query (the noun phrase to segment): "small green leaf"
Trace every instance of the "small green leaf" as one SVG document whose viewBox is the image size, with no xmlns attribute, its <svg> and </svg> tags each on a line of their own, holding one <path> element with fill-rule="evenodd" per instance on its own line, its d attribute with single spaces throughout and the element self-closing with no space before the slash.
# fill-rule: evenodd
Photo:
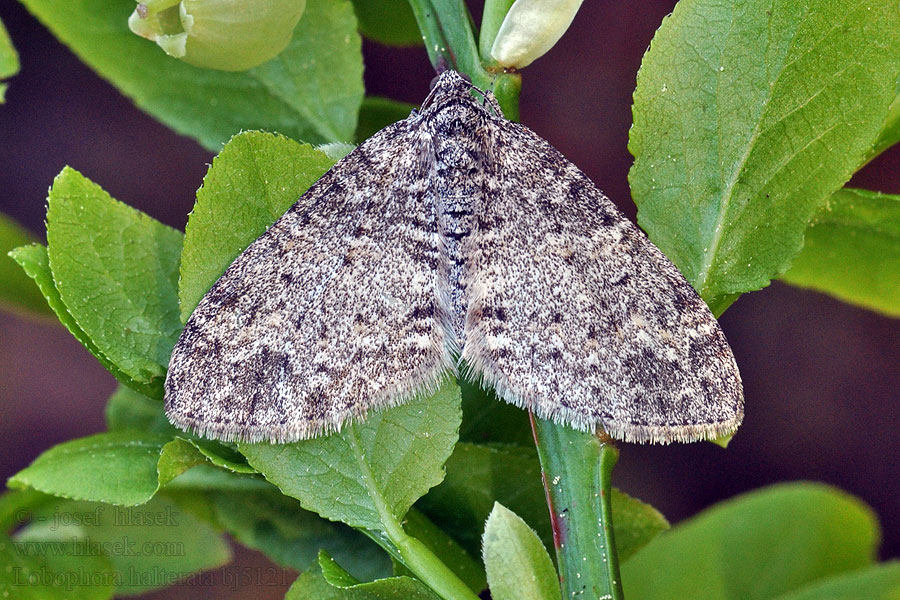
<svg viewBox="0 0 900 600">
<path fill-rule="evenodd" d="M 519 516 L 496 502 L 485 526 L 483 541 L 483 556 L 491 595 L 494 600 L 558 600 L 560 596 L 559 581 L 552 560 L 535 532 Z"/>
<path fill-rule="evenodd" d="M 384 44 L 392 46 L 414 46 L 421 45 L 423 40 L 413 13 L 407 0 L 353 0 L 353 4 L 359 24 L 359 30 L 366 37 Z"/>
<path fill-rule="evenodd" d="M 244 458 L 233 445 L 212 440 L 205 439 L 180 430 L 170 424 L 164 412 L 162 402 L 147 397 L 133 390 L 121 386 L 107 401 L 106 414 L 107 429 L 114 431 L 133 430 L 165 434 L 176 437 L 189 444 L 212 464 L 232 471 L 244 473 L 255 473 L 254 469 L 247 464 Z"/>
<path fill-rule="evenodd" d="M 19 488 L 30 487 L 46 493 L 71 499 L 98 501 L 122 505 L 137 505 L 147 502 L 156 492 L 160 486 L 191 465 L 184 462 L 184 455 L 166 461 L 161 471 L 158 467 L 164 448 L 172 439 L 166 435 L 128 431 L 113 433 L 104 433 L 65 442 L 42 453 L 32 464 L 9 479 L 8 486 Z"/>
<path fill-rule="evenodd" d="M 336 583 L 341 582 L 341 586 L 334 585 L 324 578 L 321 567 L 317 564 L 301 575 L 293 584 L 286 595 L 284 600 L 439 600 L 437 596 L 422 583 L 416 579 L 404 576 L 381 579 L 365 583 L 358 583 L 354 577 L 345 571 L 325 553 L 319 561 L 329 563 L 330 578 Z"/>
<path fill-rule="evenodd" d="M 818 580 L 871 565 L 879 538 L 878 524 L 870 509 L 854 498 L 838 490 L 819 484 L 800 483 L 775 486 L 747 494 L 717 505 L 661 535 L 622 566 L 623 585 L 630 597 L 648 600 L 679 598 L 706 600 L 771 599 Z"/>
<path fill-rule="evenodd" d="M 186 321 L 198 302 L 235 258 L 273 223 L 320 177 L 335 163 L 324 154 L 305 144 L 300 144 L 281 136 L 260 132 L 246 132 L 233 137 L 213 162 L 197 195 L 197 201 L 187 224 L 182 257 L 179 294 L 182 321 Z"/>
<path fill-rule="evenodd" d="M 612 492 L 612 507 L 614 536 L 620 564 L 626 561 L 660 534 L 670 528 L 669 521 L 655 508 L 613 487 Z"/>
<path fill-rule="evenodd" d="M 629 148 L 635 159 L 629 178 L 641 226 L 710 303 L 724 295 L 758 289 L 786 270 L 795 254 L 801 250 L 806 225 L 831 194 L 838 190 L 859 166 L 885 124 L 900 69 L 900 13 L 894 0 L 835 2 L 828 0 L 805 0 L 801 2 L 686 0 L 679 3 L 657 32 L 643 60 L 635 93 Z"/>
<path fill-rule="evenodd" d="M 18 73 L 20 66 L 18 54 L 14 47 L 4 24 L 0 20 L 0 79 L 5 79 Z M 0 103 L 5 102 L 5 91 L 7 87 L 6 83 L 0 81 Z"/>
<path fill-rule="evenodd" d="M 300 504 L 328 519 L 342 521 L 354 527 L 378 530 L 384 529 L 382 516 L 385 511 L 399 521 L 415 501 L 443 479 L 442 465 L 453 449 L 460 421 L 459 388 L 446 381 L 435 394 L 426 398 L 419 397 L 395 407 L 371 412 L 364 422 L 347 424 L 340 433 L 286 445 L 240 444 L 239 448 L 250 464 L 285 493 L 300 500 Z"/>
<path fill-rule="evenodd" d="M 195 67 L 168 56 L 152 42 L 138 37 L 128 29 L 127 20 L 136 5 L 132 2 L 110 2 L 106 0 L 23 0 L 26 7 L 85 62 L 129 97 L 141 108 L 178 132 L 196 139 L 209 150 L 216 151 L 233 135 L 241 130 L 266 129 L 312 143 L 351 141 L 356 123 L 356 114 L 363 95 L 361 45 L 351 4 L 345 0 L 310 0 L 287 49 L 270 62 L 242 73 L 231 73 Z"/>
<path fill-rule="evenodd" d="M 407 118 L 418 106 L 393 100 L 388 98 L 373 96 L 366 96 L 362 102 L 355 136 L 356 142 L 362 142 L 385 127 L 393 123 Z"/>
<path fill-rule="evenodd" d="M 862 190 L 844 189 L 833 195 L 827 204 L 817 215 L 806 233 L 805 245 L 788 272 L 783 275 L 783 280 L 795 285 L 824 292 L 843 300 L 893 316 L 900 316 L 900 197 Z"/>
<path fill-rule="evenodd" d="M 175 438 L 164 445 L 160 454 L 157 467 L 158 479 L 158 488 L 167 484 L 190 468 L 207 462 L 207 458 L 191 441 L 180 438 Z"/>
<path fill-rule="evenodd" d="M 417 506 L 445 531 L 449 532 L 468 551 L 477 554 L 480 550 L 483 525 L 496 501 L 508 506 L 536 530 L 545 546 L 551 547 L 553 540 L 542 483 L 540 465 L 534 448 L 511 446 L 490 446 L 459 442 L 447 463 L 445 480 L 418 502 Z M 613 488 L 612 504 L 615 535 L 620 560 L 624 561 L 668 527 L 667 521 L 656 509 Z"/>
<path fill-rule="evenodd" d="M 36 238 L 21 226 L 4 215 L 0 214 L 0 307 L 13 311 L 42 316 L 48 316 L 53 314 L 40 290 L 23 270 L 15 265 L 13 259 L 6 255 L 15 248 L 36 242 Z"/>
<path fill-rule="evenodd" d="M 32 278 L 43 295 L 48 305 L 54 312 L 59 320 L 86 349 L 119 381 L 125 385 L 144 394 L 161 399 L 163 395 L 162 380 L 157 380 L 152 384 L 147 384 L 135 381 L 116 367 L 99 349 L 96 345 L 78 325 L 62 301 L 55 285 L 49 263 L 47 248 L 39 243 L 21 247 L 10 252 L 9 256 L 19 264 L 28 276 Z"/>
<path fill-rule="evenodd" d="M 900 563 L 895 561 L 866 568 L 813 583 L 797 591 L 780 596 L 777 600 L 895 600 L 900 597 Z"/>
<path fill-rule="evenodd" d="M 32 539 L 40 539 L 54 528 L 68 540 L 74 540 L 79 547 L 97 547 L 104 551 L 114 570 L 108 580 L 117 583 L 116 595 L 135 595 L 183 581 L 189 574 L 205 569 L 221 566 L 230 560 L 230 550 L 222 536 L 208 526 L 169 501 L 161 498 L 155 498 L 143 506 L 126 508 L 86 502 L 64 502 L 46 506 L 35 512 L 35 519 L 20 534 Z M 74 526 L 55 524 L 73 522 Z"/>
<path fill-rule="evenodd" d="M 78 325 L 110 361 L 132 379 L 149 384 L 164 378 L 171 350 L 180 332 L 177 298 L 177 272 L 182 240 L 181 233 L 112 198 L 98 186 L 67 166 L 55 180 L 50 192 L 47 220 L 48 255 L 53 278 L 61 299 Z"/>
</svg>

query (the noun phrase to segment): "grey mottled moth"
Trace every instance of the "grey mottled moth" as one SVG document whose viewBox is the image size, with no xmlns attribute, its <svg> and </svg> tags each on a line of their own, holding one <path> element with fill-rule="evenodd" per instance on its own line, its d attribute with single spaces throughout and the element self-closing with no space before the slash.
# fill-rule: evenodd
<svg viewBox="0 0 900 600">
<path fill-rule="evenodd" d="M 689 441 L 728 434 L 739 425 L 744 410 L 740 377 L 730 348 L 714 316 L 676 267 L 571 163 L 530 129 L 505 119 L 490 92 L 476 99 L 470 83 L 454 71 L 441 74 L 421 111 L 378 132 L 334 166 L 234 261 L 195 309 L 174 349 L 165 386 L 166 414 L 175 425 L 221 440 L 290 442 L 336 431 L 347 421 L 432 390 L 447 374 L 459 372 L 495 389 L 500 399 L 586 431 L 601 427 L 616 439 L 643 442 Z"/>
</svg>

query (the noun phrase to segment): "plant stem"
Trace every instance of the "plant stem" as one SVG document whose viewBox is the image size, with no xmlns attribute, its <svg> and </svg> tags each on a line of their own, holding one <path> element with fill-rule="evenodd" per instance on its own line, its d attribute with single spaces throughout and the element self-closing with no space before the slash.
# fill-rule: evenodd
<svg viewBox="0 0 900 600">
<path fill-rule="evenodd" d="M 489 89 L 492 83 L 492 78 L 482 67 L 468 12 L 463 0 L 408 0 L 420 29 L 432 64 L 436 69 L 451 68 L 468 75 L 474 85 L 482 89 Z"/>
<path fill-rule="evenodd" d="M 612 525 L 611 502 L 611 473 L 618 457 L 618 451 L 608 438 L 577 431 L 569 427 L 529 416 L 542 468 L 542 474 L 552 525 L 560 578 L 564 599 L 577 598 L 609 600 L 624 600 Z"/>
<path fill-rule="evenodd" d="M 490 54 L 493 44 L 505 17 L 515 0 L 485 0 L 482 18 L 479 41 L 480 56 L 484 64 L 488 65 L 494 62 Z"/>
</svg>

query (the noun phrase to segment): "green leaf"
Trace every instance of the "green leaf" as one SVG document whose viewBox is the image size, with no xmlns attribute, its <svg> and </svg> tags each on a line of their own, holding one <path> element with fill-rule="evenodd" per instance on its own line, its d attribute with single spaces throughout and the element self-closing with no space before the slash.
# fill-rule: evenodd
<svg viewBox="0 0 900 600">
<path fill-rule="evenodd" d="M 656 508 L 613 487 L 612 492 L 612 506 L 614 537 L 620 564 L 626 561 L 663 532 L 670 528 L 669 522 Z"/>
<path fill-rule="evenodd" d="M 896 561 L 863 569 L 811 584 L 795 592 L 778 597 L 778 600 L 895 600 L 900 597 L 900 563 Z"/>
<path fill-rule="evenodd" d="M 824 202 L 847 181 L 860 164 L 884 125 L 900 68 L 900 14 L 893 0 L 834 2 L 827 0 L 782 1 L 686 0 L 679 3 L 656 34 L 642 64 L 635 93 L 629 148 L 635 159 L 629 178 L 641 226 L 711 304 L 721 296 L 760 288 L 787 269 L 793 257 L 801 248 L 807 224 Z"/>
<path fill-rule="evenodd" d="M 162 398 L 162 380 L 158 380 L 152 385 L 145 384 L 134 380 L 117 368 L 99 349 L 96 345 L 78 325 L 62 301 L 55 285 L 49 263 L 47 248 L 40 244 L 34 244 L 27 246 L 19 247 L 9 253 L 10 257 L 20 265 L 28 276 L 34 280 L 45 299 L 60 321 L 85 348 L 119 381 L 127 386 L 150 396 Z"/>
<path fill-rule="evenodd" d="M 879 538 L 878 524 L 870 509 L 854 498 L 838 490 L 819 484 L 800 483 L 775 486 L 747 494 L 719 504 L 663 534 L 622 566 L 623 585 L 629 596 L 646 600 L 681 598 L 700 600 L 766 600 L 800 588 L 808 583 L 863 567 L 872 563 Z"/>
<path fill-rule="evenodd" d="M 358 21 L 360 32 L 366 37 L 384 44 L 392 46 L 417 46 L 422 44 L 423 40 L 414 15 L 407 0 L 353 0 L 353 4 Z"/>
<path fill-rule="evenodd" d="M 833 195 L 808 228 L 804 247 L 782 279 L 790 284 L 825 292 L 842 300 L 894 316 L 900 316 L 900 197 L 862 190 L 844 189 Z"/>
<path fill-rule="evenodd" d="M 233 445 L 199 437 L 176 428 L 168 421 L 161 402 L 124 387 L 120 387 L 108 400 L 105 413 L 108 430 L 113 431 L 133 430 L 167 434 L 176 437 L 189 444 L 212 464 L 232 471 L 244 473 L 255 473 L 254 469 L 247 464 L 244 458 Z"/>
<path fill-rule="evenodd" d="M 362 142 L 385 127 L 393 123 L 407 118 L 418 106 L 411 104 L 405 103 L 382 97 L 368 96 L 363 99 L 359 115 L 359 119 L 355 135 L 356 142 Z"/>
<path fill-rule="evenodd" d="M 116 595 L 134 595 L 184 581 L 187 575 L 205 569 L 221 566 L 230 560 L 230 550 L 223 537 L 205 524 L 169 501 L 161 498 L 155 498 L 143 506 L 127 508 L 84 502 L 65 502 L 44 507 L 43 511 L 35 511 L 36 519 L 18 535 L 33 539 L 40 539 L 55 528 L 57 533 L 75 542 L 78 547 L 98 548 L 106 554 L 114 570 L 108 580 L 116 582 Z"/>
<path fill-rule="evenodd" d="M 330 563 L 330 575 L 335 582 L 342 582 L 342 586 L 333 585 L 323 577 L 320 565 L 316 565 L 298 577 L 285 596 L 285 600 L 435 600 L 439 598 L 419 581 L 410 577 L 392 577 L 359 584 L 349 573 L 339 567 L 327 554 L 319 560 Z"/>
<path fill-rule="evenodd" d="M 560 596 L 559 581 L 552 560 L 535 532 L 518 515 L 496 502 L 485 526 L 483 542 L 483 554 L 491 596 L 495 600 L 558 600 Z"/>
<path fill-rule="evenodd" d="M 32 464 L 9 479 L 8 486 L 19 488 L 29 487 L 46 493 L 71 499 L 98 501 L 121 505 L 136 505 L 146 503 L 161 486 L 195 464 L 206 461 L 186 449 L 183 441 L 173 443 L 169 435 L 126 431 L 99 434 L 62 443 L 42 453 Z"/>
<path fill-rule="evenodd" d="M 287 49 L 271 61 L 246 72 L 231 73 L 194 67 L 167 55 L 151 41 L 140 38 L 129 31 L 126 19 L 135 7 L 134 2 L 98 0 L 22 0 L 26 7 L 85 62 L 129 97 L 141 108 L 178 132 L 196 139 L 209 150 L 216 151 L 233 135 L 241 130 L 266 129 L 313 143 L 352 141 L 358 108 L 363 95 L 361 45 L 351 4 L 345 0 L 310 0 Z"/>
<path fill-rule="evenodd" d="M 180 332 L 177 298 L 177 272 L 182 240 L 181 233 L 112 198 L 98 186 L 67 166 L 55 179 L 48 200 L 47 230 L 49 262 L 60 297 L 77 324 L 106 357 L 130 378 L 144 383 L 160 385 L 165 375 L 170 353 Z"/>
<path fill-rule="evenodd" d="M 385 576 L 390 570 L 390 561 L 384 552 L 362 534 L 342 524 L 327 521 L 311 512 L 304 510 L 296 500 L 282 495 L 274 487 L 268 491 L 248 492 L 210 492 L 209 497 L 218 524 L 243 545 L 261 551 L 278 564 L 301 571 L 307 570 L 315 560 L 319 550 L 324 549 L 348 566 L 360 577 L 367 579 Z"/>
<path fill-rule="evenodd" d="M 378 530 L 384 529 L 383 518 L 401 519 L 416 500 L 441 481 L 444 475 L 442 465 L 453 449 L 460 421 L 459 391 L 455 384 L 446 382 L 429 398 L 418 397 L 396 407 L 370 412 L 364 422 L 347 424 L 340 433 L 286 445 L 240 444 L 239 448 L 251 465 L 289 496 L 297 498 L 304 507 L 328 519 L 342 521 L 354 527 Z"/>
<path fill-rule="evenodd" d="M 286 130 L 278 126 L 267 127 L 293 138 L 313 143 L 352 142 L 361 102 L 364 94 L 361 40 L 356 30 L 357 24 L 352 5 L 348 0 L 307 0 L 307 6 L 288 47 L 275 58 L 247 72 L 252 79 L 260 82 L 271 96 L 283 102 L 295 112 L 293 129 Z"/>
<path fill-rule="evenodd" d="M 541 477 L 540 465 L 534 448 L 511 446 L 488 446 L 459 442 L 447 463 L 445 480 L 418 502 L 417 506 L 442 529 L 449 532 L 468 551 L 476 554 L 480 552 L 483 526 L 496 501 L 507 506 L 534 528 L 545 545 L 551 547 L 553 540 Z M 625 560 L 667 528 L 668 524 L 664 517 L 654 508 L 613 488 L 612 505 L 616 544 L 621 561 Z"/>
<path fill-rule="evenodd" d="M 202 297 L 237 256 L 287 210 L 320 177 L 335 163 L 324 154 L 305 144 L 300 144 L 281 136 L 260 132 L 248 132 L 234 136 L 214 160 L 197 195 L 197 200 L 186 227 L 181 266 L 179 294 L 182 321 L 186 321 Z"/>
<path fill-rule="evenodd" d="M 6 255 L 15 248 L 36 242 L 36 238 L 20 225 L 4 215 L 0 214 L 0 307 L 13 311 L 44 316 L 53 314 L 40 290 L 23 270 L 16 266 L 13 259 Z"/>
<path fill-rule="evenodd" d="M 898 94 L 890 105 L 887 117 L 880 133 L 869 152 L 865 156 L 861 164 L 866 164 L 873 158 L 882 152 L 900 141 L 900 94 Z"/>
<path fill-rule="evenodd" d="M 21 600 L 106 600 L 113 597 L 114 572 L 108 558 L 94 549 L 73 539 L 60 539 L 59 536 L 11 539 L 0 533 L 0 563 L 4 568 L 0 569 L 0 597 Z"/>
<path fill-rule="evenodd" d="M 18 54 L 14 47 L 4 24 L 0 20 L 0 79 L 5 79 L 18 73 L 20 66 Z M 8 88 L 6 83 L 0 81 L 0 103 L 5 102 L 5 90 Z"/>
</svg>

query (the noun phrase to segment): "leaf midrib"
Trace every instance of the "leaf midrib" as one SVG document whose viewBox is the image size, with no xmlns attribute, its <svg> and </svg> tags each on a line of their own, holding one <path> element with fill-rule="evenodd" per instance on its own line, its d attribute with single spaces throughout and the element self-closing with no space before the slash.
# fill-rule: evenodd
<svg viewBox="0 0 900 600">
<path fill-rule="evenodd" d="M 694 286 L 703 298 L 707 300 L 708 284 L 708 277 L 723 237 L 725 221 L 734 193 L 734 189 L 748 159 L 762 131 L 762 124 L 777 85 L 782 76 L 793 61 L 786 63 L 769 86 L 769 89 L 755 125 L 754 130 L 738 163 L 724 189 L 712 237 L 700 268 L 694 282 Z M 792 37 L 784 56 L 789 57 L 796 43 L 799 26 L 808 15 L 810 8 L 806 5 L 804 15 L 798 22 L 798 27 L 793 30 Z M 732 14 L 731 26 L 734 26 L 734 14 Z M 729 30 L 728 38 L 732 34 Z M 720 65 L 722 56 L 720 55 Z"/>
</svg>

